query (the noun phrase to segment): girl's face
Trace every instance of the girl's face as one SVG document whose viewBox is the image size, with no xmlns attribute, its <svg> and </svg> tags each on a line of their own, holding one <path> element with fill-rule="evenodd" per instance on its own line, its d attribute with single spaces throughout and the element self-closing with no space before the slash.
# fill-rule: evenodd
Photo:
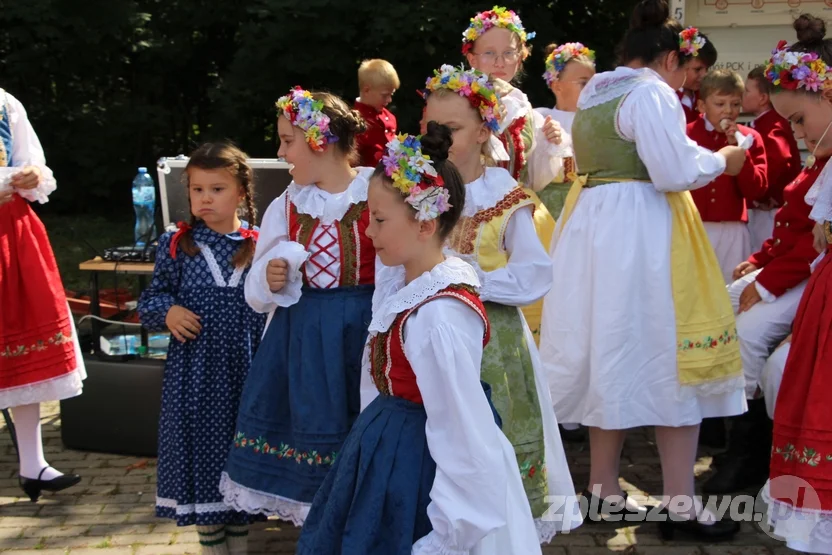
<svg viewBox="0 0 832 555">
<path fill-rule="evenodd" d="M 472 107 L 467 99 L 456 94 L 446 94 L 440 96 L 435 94 L 428 97 L 425 114 L 425 122 L 433 121 L 451 128 L 453 142 L 449 152 L 449 159 L 459 167 L 468 167 L 479 160 L 484 143 L 488 141 L 490 133 L 481 118 L 478 111 Z"/>
<path fill-rule="evenodd" d="M 307 142 L 303 130 L 293 125 L 285 116 L 279 115 L 277 121 L 277 125 L 280 142 L 278 157 L 284 158 L 290 165 L 289 173 L 298 185 L 308 185 L 318 182 L 318 167 L 323 153 L 313 151 Z"/>
<path fill-rule="evenodd" d="M 465 55 L 470 66 L 490 76 L 509 82 L 514 79 L 522 64 L 523 60 L 522 46 L 517 34 L 504 28 L 495 27 L 488 30 L 475 41 L 472 51 Z"/>
<path fill-rule="evenodd" d="M 190 205 L 192 214 L 201 219 L 211 228 L 220 227 L 228 227 L 237 216 L 238 207 L 245 198 L 245 194 L 242 185 L 227 169 L 213 169 L 189 168 L 188 173 L 188 182 Z"/>
<path fill-rule="evenodd" d="M 791 124 L 797 139 L 803 139 L 809 144 L 817 144 L 816 156 L 825 156 L 832 152 L 832 130 L 826 132 L 832 123 L 832 94 L 828 93 L 815 94 L 787 91 L 783 91 L 772 95 L 771 99 L 775 109 L 783 117 L 789 120 Z"/>
<path fill-rule="evenodd" d="M 405 202 L 402 195 L 380 177 L 373 177 L 370 181 L 367 200 L 370 213 L 370 221 L 365 233 L 372 242 L 381 262 L 387 266 L 400 266 L 417 257 L 424 244 L 420 234 L 421 223 L 416 219 L 414 210 Z"/>
<path fill-rule="evenodd" d="M 592 65 L 573 60 L 567 63 L 556 80 L 552 82 L 551 89 L 555 95 L 558 109 L 569 112 L 573 112 L 577 110 L 578 99 L 582 91 L 588 82 L 595 74 L 595 70 Z"/>
</svg>

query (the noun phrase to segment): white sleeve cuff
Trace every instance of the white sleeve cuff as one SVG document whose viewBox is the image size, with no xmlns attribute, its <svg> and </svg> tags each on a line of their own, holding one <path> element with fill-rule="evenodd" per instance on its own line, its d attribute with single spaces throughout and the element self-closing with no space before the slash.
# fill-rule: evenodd
<svg viewBox="0 0 832 555">
<path fill-rule="evenodd" d="M 412 551 L 412 555 L 469 555 L 470 550 L 458 550 L 444 545 L 441 539 L 434 530 L 427 535 L 419 539 L 413 546 Z"/>
<path fill-rule="evenodd" d="M 755 281 L 755 287 L 760 296 L 764 302 L 768 303 L 772 303 L 776 301 L 777 297 L 762 286 L 759 282 Z"/>
</svg>

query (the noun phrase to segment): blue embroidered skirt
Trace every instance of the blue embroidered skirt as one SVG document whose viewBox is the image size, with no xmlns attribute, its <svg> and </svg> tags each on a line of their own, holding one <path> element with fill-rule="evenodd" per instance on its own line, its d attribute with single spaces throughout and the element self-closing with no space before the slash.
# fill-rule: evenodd
<svg viewBox="0 0 832 555">
<path fill-rule="evenodd" d="M 423 405 L 397 397 L 380 395 L 360 415 L 344 445 L 335 464 L 317 494 L 300 536 L 297 551 L 297 555 L 409 555 L 415 542 L 433 529 L 427 514 L 436 468 L 428 448 L 425 430 L 427 418 Z M 483 385 L 490 404 L 490 387 Z"/>
<path fill-rule="evenodd" d="M 242 396 L 234 440 L 228 459 L 222 486 L 226 501 L 231 499 L 236 508 L 289 518 L 298 524 L 303 520 L 292 504 L 310 504 L 331 467 L 360 410 L 360 378 L 362 353 L 371 317 L 372 285 L 329 289 L 304 288 L 299 303 L 276 311 L 252 363 Z"/>
</svg>

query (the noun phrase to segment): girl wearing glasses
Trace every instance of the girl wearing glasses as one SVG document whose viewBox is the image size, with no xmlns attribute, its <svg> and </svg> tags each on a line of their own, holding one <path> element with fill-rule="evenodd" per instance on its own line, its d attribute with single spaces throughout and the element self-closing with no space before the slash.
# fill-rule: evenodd
<svg viewBox="0 0 832 555">
<path fill-rule="evenodd" d="M 526 32 L 519 17 L 514 11 L 501 7 L 478 13 L 463 34 L 462 51 L 471 67 L 494 79 L 495 89 L 505 107 L 505 116 L 495 134 L 500 141 L 494 141 L 495 163 L 509 171 L 512 177 L 525 188 L 535 202 L 535 226 L 540 239 L 547 250 L 554 230 L 554 220 L 534 192 L 546 186 L 560 174 L 563 167 L 561 126 L 549 117 L 544 117 L 534 111 L 526 95 L 520 90 L 510 84 L 521 70 L 524 60 L 531 54 L 527 43 L 535 34 Z M 536 303 L 523 310 L 536 342 L 538 341 L 542 304 Z"/>
</svg>

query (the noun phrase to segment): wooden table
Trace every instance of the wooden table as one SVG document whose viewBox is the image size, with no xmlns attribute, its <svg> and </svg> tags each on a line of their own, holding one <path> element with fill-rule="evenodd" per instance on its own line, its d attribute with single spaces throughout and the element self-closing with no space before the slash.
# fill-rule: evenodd
<svg viewBox="0 0 832 555">
<path fill-rule="evenodd" d="M 113 272 L 138 276 L 140 290 L 145 289 L 147 276 L 152 275 L 154 270 L 154 263 L 118 262 L 106 261 L 97 256 L 97 258 L 80 263 L 79 270 L 92 272 L 92 290 L 90 296 L 90 314 L 98 318 L 93 318 L 91 326 L 94 352 L 100 352 L 100 340 L 102 325 L 101 321 L 96 319 L 101 317 L 99 291 L 99 274 L 103 272 Z M 141 345 L 147 348 L 148 342 L 147 331 L 142 327 L 141 332 Z"/>
</svg>

